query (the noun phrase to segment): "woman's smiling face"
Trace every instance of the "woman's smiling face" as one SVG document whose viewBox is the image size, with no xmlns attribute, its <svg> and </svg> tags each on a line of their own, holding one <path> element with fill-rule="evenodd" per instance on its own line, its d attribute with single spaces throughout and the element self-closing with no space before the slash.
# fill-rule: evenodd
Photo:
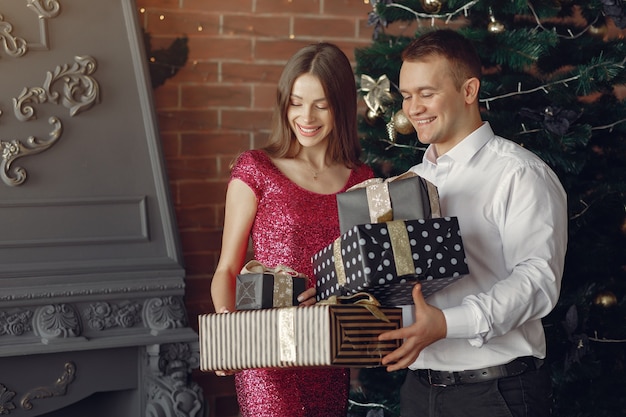
<svg viewBox="0 0 626 417">
<path fill-rule="evenodd" d="M 287 116 L 292 130 L 300 144 L 305 147 L 310 147 L 326 141 L 333 128 L 333 116 L 324 92 L 323 86 L 318 78 L 308 73 L 300 76 L 295 80 L 292 88 Z"/>
</svg>

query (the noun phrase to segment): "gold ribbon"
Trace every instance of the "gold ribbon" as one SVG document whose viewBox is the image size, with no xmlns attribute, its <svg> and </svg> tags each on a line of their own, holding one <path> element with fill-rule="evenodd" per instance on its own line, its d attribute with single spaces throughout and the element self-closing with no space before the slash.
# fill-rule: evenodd
<svg viewBox="0 0 626 417">
<path fill-rule="evenodd" d="M 361 77 L 360 90 L 368 93 L 364 96 L 364 100 L 370 110 L 376 113 L 383 109 L 383 105 L 388 102 L 391 101 L 392 97 L 390 93 L 390 81 L 385 74 L 382 75 L 376 80 L 366 74 L 362 74 Z"/>
<path fill-rule="evenodd" d="M 339 238 L 335 239 L 333 243 L 333 254 L 335 261 L 335 268 L 337 276 L 337 281 L 340 286 L 344 286 L 346 283 L 346 276 L 341 249 L 341 244 L 342 240 L 340 236 Z"/>
<path fill-rule="evenodd" d="M 370 223 L 381 223 L 393 220 L 393 210 L 389 193 L 389 185 L 392 181 L 405 179 L 417 176 L 414 172 L 408 171 L 403 174 L 385 179 L 379 178 L 374 178 L 368 179 L 351 187 L 346 191 L 350 191 L 365 188 L 370 219 Z M 424 179 L 427 188 L 431 210 L 431 217 L 441 217 L 440 205 L 437 188 L 430 182 Z"/>
<path fill-rule="evenodd" d="M 381 305 L 375 297 L 370 294 L 364 292 L 360 292 L 349 296 L 332 296 L 327 299 L 321 301 L 317 304 L 332 305 L 359 305 L 365 307 L 373 315 L 380 320 L 389 323 L 390 321 L 386 316 L 379 308 Z"/>
<path fill-rule="evenodd" d="M 279 265 L 275 268 L 270 268 L 256 260 L 252 260 L 245 264 L 240 273 L 242 274 L 255 273 L 263 274 L 268 273 L 274 275 L 273 298 L 273 307 L 292 305 L 293 291 L 293 278 L 295 277 L 308 279 L 305 275 L 301 274 L 289 267 L 283 265 Z"/>
<path fill-rule="evenodd" d="M 410 275 L 415 273 L 410 246 L 407 228 L 404 220 L 399 220 L 385 222 L 389 233 L 392 250 L 396 267 L 396 272 L 397 276 Z M 333 242 L 333 248 L 334 264 L 337 277 L 337 281 L 340 286 L 344 286 L 347 280 L 343 258 L 341 251 L 341 244 L 342 238 L 340 237 Z"/>
<path fill-rule="evenodd" d="M 276 309 L 278 313 L 279 358 L 281 362 L 289 363 L 293 363 L 296 361 L 295 324 L 295 311 L 296 307 L 284 308 Z"/>
<path fill-rule="evenodd" d="M 405 222 L 399 220 L 386 223 L 391 243 L 396 269 L 397 276 L 410 275 L 415 273 L 408 235 Z"/>
</svg>

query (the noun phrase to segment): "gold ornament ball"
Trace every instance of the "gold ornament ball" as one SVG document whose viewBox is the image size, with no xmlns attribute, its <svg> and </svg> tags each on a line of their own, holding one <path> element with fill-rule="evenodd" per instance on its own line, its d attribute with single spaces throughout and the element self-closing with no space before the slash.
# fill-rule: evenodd
<svg viewBox="0 0 626 417">
<path fill-rule="evenodd" d="M 608 308 L 617 305 L 617 297 L 613 292 L 609 291 L 603 291 L 598 293 L 594 299 L 593 303 L 598 306 L 603 306 L 601 307 Z"/>
<path fill-rule="evenodd" d="M 379 116 L 378 112 L 374 111 L 375 110 L 368 109 L 366 113 L 365 114 L 365 120 L 369 125 L 373 126 L 377 123 Z"/>
<path fill-rule="evenodd" d="M 495 34 L 503 33 L 505 31 L 505 27 L 504 24 L 503 24 L 492 17 L 490 22 L 487 27 L 488 32 Z"/>
<path fill-rule="evenodd" d="M 406 116 L 402 110 L 395 113 L 393 118 L 395 130 L 399 133 L 405 135 L 411 134 L 414 130 L 414 128 L 407 116 Z"/>
<path fill-rule="evenodd" d="M 439 13 L 442 7 L 443 3 L 442 1 L 438 0 L 421 0 L 421 3 L 423 8 L 425 12 L 430 13 Z"/>
</svg>

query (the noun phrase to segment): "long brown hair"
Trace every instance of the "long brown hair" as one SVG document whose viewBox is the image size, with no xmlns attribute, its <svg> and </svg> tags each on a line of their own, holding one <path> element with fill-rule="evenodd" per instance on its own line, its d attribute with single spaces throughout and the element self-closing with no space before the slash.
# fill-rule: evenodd
<svg viewBox="0 0 626 417">
<path fill-rule="evenodd" d="M 308 73 L 318 78 L 323 88 L 335 124 L 330 134 L 327 153 L 330 160 L 334 162 L 340 162 L 350 168 L 359 165 L 361 150 L 357 129 L 357 101 L 356 84 L 353 71 L 349 61 L 345 54 L 334 44 L 322 42 L 305 46 L 294 54 L 285 65 L 278 84 L 277 93 L 277 100 L 272 121 L 272 129 L 267 146 L 263 148 L 270 155 L 276 157 L 294 157 L 300 151 L 300 146 L 290 126 L 287 114 L 291 99 L 291 95 L 294 82 L 300 76 Z"/>
</svg>

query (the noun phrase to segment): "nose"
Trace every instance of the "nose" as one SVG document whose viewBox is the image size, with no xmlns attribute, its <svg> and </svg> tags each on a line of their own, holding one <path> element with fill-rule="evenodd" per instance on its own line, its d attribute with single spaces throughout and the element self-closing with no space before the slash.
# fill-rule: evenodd
<svg viewBox="0 0 626 417">
<path fill-rule="evenodd" d="M 425 111 L 425 106 L 418 99 L 414 98 L 403 102 L 403 110 L 405 114 L 409 117 L 415 116 L 419 115 Z"/>
<path fill-rule="evenodd" d="M 310 122 L 314 120 L 315 119 L 313 106 L 303 106 L 302 109 L 303 110 L 302 117 L 305 122 Z"/>
</svg>

